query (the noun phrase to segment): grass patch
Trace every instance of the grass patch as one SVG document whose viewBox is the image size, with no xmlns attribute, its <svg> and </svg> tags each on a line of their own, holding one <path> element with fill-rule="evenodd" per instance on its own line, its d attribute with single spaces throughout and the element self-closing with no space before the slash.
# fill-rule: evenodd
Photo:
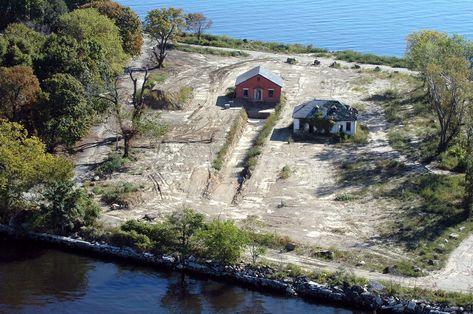
<svg viewBox="0 0 473 314">
<path fill-rule="evenodd" d="M 121 154 L 115 153 L 111 153 L 101 164 L 97 166 L 95 170 L 95 174 L 99 176 L 108 175 L 109 175 L 115 172 L 120 172 L 124 170 L 125 168 L 124 169 L 125 164 L 130 160 L 126 158 L 123 158 Z"/>
<path fill-rule="evenodd" d="M 182 45 L 177 44 L 179 45 L 174 45 L 173 48 L 174 49 L 185 52 L 192 53 L 196 53 L 212 55 L 220 56 L 225 57 L 248 57 L 249 55 L 248 53 L 241 51 L 237 50 L 233 50 L 231 51 L 211 48 L 205 47 L 206 48 L 201 47 Z"/>
<path fill-rule="evenodd" d="M 285 165 L 281 170 L 279 174 L 279 178 L 284 180 L 289 178 L 291 176 L 292 172 L 291 168 L 287 165 Z"/>
<path fill-rule="evenodd" d="M 356 131 L 354 135 L 349 135 L 343 132 L 340 132 L 336 134 L 333 134 L 332 138 L 335 143 L 347 143 L 362 144 L 366 144 L 368 140 L 369 132 L 369 128 L 364 125 L 360 124 L 362 123 L 357 123 L 356 126 Z"/>
<path fill-rule="evenodd" d="M 353 62 L 365 64 L 384 65 L 401 68 L 406 68 L 407 66 L 405 59 L 396 57 L 386 56 L 379 56 L 374 54 L 368 53 L 362 53 L 350 50 L 343 51 L 338 51 L 332 52 L 332 55 L 336 57 L 337 60 L 341 60 L 349 62 Z"/>
<path fill-rule="evenodd" d="M 239 138 L 248 118 L 246 111 L 242 109 L 238 115 L 236 116 L 230 129 L 226 136 L 225 141 L 223 145 L 217 154 L 216 158 L 212 162 L 212 167 L 218 171 L 222 169 L 224 163 L 228 153 L 231 147 L 233 147 Z"/>
<path fill-rule="evenodd" d="M 286 44 L 275 42 L 266 42 L 254 40 L 238 39 L 227 36 L 222 36 L 207 34 L 202 35 L 200 40 L 193 34 L 187 33 L 183 33 L 177 42 L 205 46 L 221 47 L 226 48 L 251 50 L 258 51 L 262 51 L 282 53 L 312 53 L 329 52 L 325 49 L 317 48 L 310 45 L 290 44 Z"/>
<path fill-rule="evenodd" d="M 336 201 L 343 202 L 347 202 L 356 200 L 357 198 L 356 196 L 349 193 L 340 193 L 342 194 L 337 194 L 334 199 Z"/>
<path fill-rule="evenodd" d="M 193 92 L 193 88 L 188 86 L 184 86 L 175 91 L 166 91 L 157 89 L 151 90 L 147 89 L 144 94 L 145 102 L 147 106 L 153 109 L 157 109 L 178 110 L 183 109 L 188 102 L 192 99 Z"/>
<path fill-rule="evenodd" d="M 116 184 L 108 186 L 98 187 L 96 188 L 100 190 L 92 191 L 96 194 L 101 194 L 101 199 L 105 204 L 109 205 L 116 204 L 122 208 L 127 208 L 133 203 L 135 199 L 134 197 L 135 193 L 139 191 L 140 187 L 132 183 L 126 182 L 124 183 Z"/>
</svg>

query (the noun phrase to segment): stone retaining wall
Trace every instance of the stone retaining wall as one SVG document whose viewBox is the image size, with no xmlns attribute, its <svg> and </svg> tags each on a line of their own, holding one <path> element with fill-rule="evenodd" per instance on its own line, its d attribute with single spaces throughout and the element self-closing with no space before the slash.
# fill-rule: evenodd
<svg viewBox="0 0 473 314">
<path fill-rule="evenodd" d="M 281 280 L 267 278 L 275 271 L 268 267 L 253 267 L 249 265 L 224 265 L 212 262 L 199 262 L 192 258 L 182 262 L 177 261 L 174 257 L 165 255 L 157 255 L 139 252 L 127 247 L 118 247 L 106 244 L 96 243 L 73 238 L 41 233 L 27 232 L 19 232 L 10 226 L 0 225 L 0 234 L 15 238 L 32 240 L 54 245 L 64 248 L 76 249 L 107 256 L 119 258 L 174 270 L 187 272 L 207 276 L 213 278 L 279 293 L 302 297 L 317 302 L 325 302 L 381 313 L 473 313 L 460 307 L 448 306 L 413 300 L 404 300 L 393 297 L 383 296 L 381 292 L 385 288 L 380 284 L 372 282 L 365 286 L 351 286 L 333 287 L 311 281 L 306 278 L 288 278 Z"/>
</svg>

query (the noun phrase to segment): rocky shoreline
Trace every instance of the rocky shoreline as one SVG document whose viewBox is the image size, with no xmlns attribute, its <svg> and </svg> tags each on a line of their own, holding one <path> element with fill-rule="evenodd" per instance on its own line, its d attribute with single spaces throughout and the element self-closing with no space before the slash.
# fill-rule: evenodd
<svg viewBox="0 0 473 314">
<path fill-rule="evenodd" d="M 269 267 L 256 267 L 249 265 L 225 265 L 209 261 L 198 261 L 192 258 L 180 262 L 172 256 L 138 252 L 128 247 L 117 247 L 102 243 L 90 242 L 86 240 L 41 233 L 19 231 L 10 226 L 0 225 L 0 234 L 14 238 L 36 241 L 64 248 L 83 251 L 150 265 L 167 269 L 191 273 L 272 292 L 283 293 L 289 295 L 302 297 L 311 301 L 328 303 L 366 310 L 376 313 L 473 313 L 472 309 L 467 310 L 461 307 L 442 305 L 419 300 L 406 300 L 383 295 L 384 288 L 380 283 L 372 282 L 365 286 L 354 285 L 332 286 L 317 283 L 303 277 L 293 278 L 286 278 L 282 280 L 269 278 L 274 271 Z"/>
</svg>

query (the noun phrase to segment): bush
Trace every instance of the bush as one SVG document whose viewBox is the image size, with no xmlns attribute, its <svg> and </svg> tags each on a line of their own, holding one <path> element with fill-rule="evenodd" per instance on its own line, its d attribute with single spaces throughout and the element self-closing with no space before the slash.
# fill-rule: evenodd
<svg viewBox="0 0 473 314">
<path fill-rule="evenodd" d="M 134 230 L 127 231 L 120 229 L 114 229 L 109 237 L 109 241 L 113 244 L 122 247 L 128 247 L 137 249 L 141 251 L 146 251 L 151 249 L 153 245 L 149 237 L 143 234 L 138 233 Z"/>
<path fill-rule="evenodd" d="M 132 200 L 132 194 L 138 191 L 140 187 L 128 182 L 119 184 L 108 187 L 104 187 L 103 192 L 101 199 L 104 203 L 109 204 L 107 205 L 117 204 L 122 207 L 127 208 L 131 204 Z"/>
<path fill-rule="evenodd" d="M 336 195 L 334 200 L 337 201 L 344 202 L 351 201 L 356 199 L 356 196 L 355 196 L 351 194 L 345 193 L 341 193 L 343 194 L 338 194 Z"/>
<path fill-rule="evenodd" d="M 44 202 L 41 206 L 41 210 L 34 216 L 33 223 L 33 229 L 38 229 L 42 231 L 60 234 L 67 234 L 78 231 L 82 227 L 87 226 L 91 226 L 95 224 L 100 214 L 100 209 L 96 203 L 88 196 L 85 190 L 75 188 L 73 182 L 69 181 L 58 181 L 47 187 L 44 193 Z"/>
<path fill-rule="evenodd" d="M 235 263 L 240 257 L 244 250 L 246 245 L 248 242 L 246 234 L 237 227 L 233 221 L 229 220 L 223 222 L 215 218 L 207 227 L 207 230 L 203 231 L 199 234 L 199 238 L 203 241 L 206 249 L 206 256 L 223 263 Z"/>
<path fill-rule="evenodd" d="M 281 170 L 279 174 L 279 178 L 282 179 L 288 179 L 292 173 L 292 172 L 291 168 L 287 165 L 285 165 Z"/>
<path fill-rule="evenodd" d="M 108 156 L 106 160 L 101 163 L 95 170 L 96 175 L 107 175 L 111 174 L 115 172 L 121 171 L 125 168 L 122 167 L 128 162 L 128 159 L 122 157 L 122 155 L 117 153 L 113 153 Z"/>
</svg>

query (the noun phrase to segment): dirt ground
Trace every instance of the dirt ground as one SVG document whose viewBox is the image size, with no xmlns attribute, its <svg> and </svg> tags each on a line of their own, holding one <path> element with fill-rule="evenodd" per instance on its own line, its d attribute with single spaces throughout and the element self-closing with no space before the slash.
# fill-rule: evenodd
<svg viewBox="0 0 473 314">
<path fill-rule="evenodd" d="M 410 166 L 411 171 L 419 172 L 430 171 L 424 167 L 403 157 L 389 145 L 387 138 L 387 125 L 379 101 L 371 101 L 371 96 L 378 95 L 391 88 L 402 90 L 404 81 L 396 77 L 396 71 L 411 75 L 408 70 L 380 66 L 381 72 L 373 72 L 373 65 L 362 65 L 362 70 L 351 69 L 351 64 L 340 62 L 341 68 L 329 67 L 333 60 L 320 58 L 321 66 L 312 66 L 314 58 L 308 55 L 286 55 L 251 51 L 249 57 L 224 57 L 171 51 L 168 57 L 168 79 L 158 87 L 163 90 L 186 86 L 192 87 L 194 91 L 190 104 L 180 111 L 163 111 L 160 116 L 170 127 L 170 131 L 161 141 L 145 140 L 135 141 L 133 150 L 137 160 L 127 165 L 128 171 L 115 174 L 92 184 L 99 185 L 129 182 L 141 187 L 129 209 L 112 210 L 104 205 L 103 222 L 114 224 L 133 218 L 139 219 L 147 215 L 158 218 L 179 208 L 190 207 L 203 213 L 210 218 L 217 217 L 239 220 L 255 214 L 265 223 L 267 231 L 285 235 L 301 243 L 344 250 L 365 251 L 393 258 L 402 257 L 404 253 L 399 247 L 389 246 L 380 240 L 380 234 L 387 223 L 392 223 L 398 207 L 386 199 L 358 193 L 363 187 L 351 182 L 350 178 L 341 179 L 343 162 L 369 154 L 371 161 L 399 160 Z M 261 65 L 281 75 L 285 82 L 284 91 L 287 101 L 277 125 L 264 148 L 252 177 L 244 184 L 236 203 L 234 202 L 240 180 L 243 158 L 265 121 L 249 120 L 237 144 L 231 150 L 221 171 L 217 174 L 210 164 L 225 141 L 225 136 L 240 108 L 223 109 L 228 99 L 223 97 L 227 88 L 233 86 L 237 76 L 257 65 Z M 315 98 L 336 99 L 360 108 L 360 122 L 369 128 L 368 144 L 363 145 L 336 145 L 323 142 L 289 142 L 292 110 L 296 105 Z M 109 153 L 115 150 L 115 134 L 112 118 L 97 123 L 88 137 L 79 143 L 75 157 L 77 182 L 87 184 L 94 176 L 94 167 L 105 159 Z M 473 237 L 453 252 L 445 269 L 421 280 L 425 286 L 467 291 L 473 275 L 471 264 L 463 260 L 470 255 Z M 302 266 L 312 266 L 326 263 L 305 257 L 271 252 L 267 259 L 278 261 L 286 260 Z M 130 67 L 140 67 L 150 63 L 149 42 L 147 40 L 142 55 L 130 63 Z M 336 201 L 336 195 L 349 193 L 360 197 L 349 202 Z M 292 169 L 292 175 L 284 180 L 278 179 L 280 171 L 286 165 Z M 126 93 L 132 88 L 125 75 L 120 83 Z M 355 269 L 356 273 L 371 278 L 389 275 L 369 275 L 366 271 Z M 287 57 L 296 57 L 299 62 L 296 66 L 285 63 Z M 405 279 L 413 286 L 421 283 L 415 280 Z"/>
<path fill-rule="evenodd" d="M 181 207 L 191 207 L 211 217 L 242 219 L 249 215 L 258 215 L 270 230 L 302 242 L 326 247 L 333 246 L 345 249 L 365 249 L 376 250 L 376 239 L 379 227 L 388 219 L 394 206 L 385 200 L 365 198 L 347 203 L 335 201 L 335 196 L 350 189 L 338 181 L 340 166 L 343 161 L 368 151 L 376 154 L 379 159 L 400 158 L 399 154 L 391 149 L 387 141 L 385 120 L 378 104 L 366 100 L 370 95 L 379 94 L 392 86 L 390 79 L 376 79 L 363 84 L 366 73 L 347 68 L 337 69 L 329 67 L 333 60 L 323 59 L 320 66 L 311 66 L 314 58 L 306 55 L 297 55 L 298 65 L 285 64 L 286 55 L 256 52 L 245 58 L 223 57 L 172 51 L 169 55 L 169 78 L 159 87 L 165 89 L 180 86 L 190 86 L 194 89 L 193 102 L 182 111 L 162 111 L 162 119 L 172 127 L 161 143 L 153 145 L 147 139 L 135 144 L 137 161 L 129 165 L 130 171 L 113 175 L 109 181 L 131 182 L 144 186 L 131 209 L 106 210 L 104 216 L 105 221 L 120 221 L 132 218 L 141 218 L 146 214 L 160 216 Z M 249 121 L 240 140 L 229 156 L 217 180 L 212 174 L 211 162 L 222 145 L 226 134 L 239 108 L 223 109 L 221 105 L 226 88 L 234 85 L 235 77 L 256 65 L 261 65 L 281 75 L 285 82 L 284 91 L 287 101 L 280 120 L 265 148 L 252 177 L 245 185 L 238 203 L 232 202 L 237 189 L 242 160 L 263 121 Z M 289 143 L 292 110 L 295 106 L 312 98 L 337 99 L 350 105 L 363 104 L 360 117 L 361 122 L 370 128 L 369 144 L 361 146 L 298 142 Z M 84 181 L 92 175 L 88 167 L 103 160 L 115 146 L 106 144 L 115 138 L 109 120 L 95 127 L 90 138 L 83 143 L 83 150 L 75 157 L 80 180 Z M 294 172 L 287 180 L 278 180 L 279 171 L 287 164 Z M 130 66 L 144 65 L 149 57 L 146 52 Z M 396 71 L 389 68 L 383 66 L 383 71 Z M 125 78 L 122 84 L 127 87 Z"/>
</svg>

